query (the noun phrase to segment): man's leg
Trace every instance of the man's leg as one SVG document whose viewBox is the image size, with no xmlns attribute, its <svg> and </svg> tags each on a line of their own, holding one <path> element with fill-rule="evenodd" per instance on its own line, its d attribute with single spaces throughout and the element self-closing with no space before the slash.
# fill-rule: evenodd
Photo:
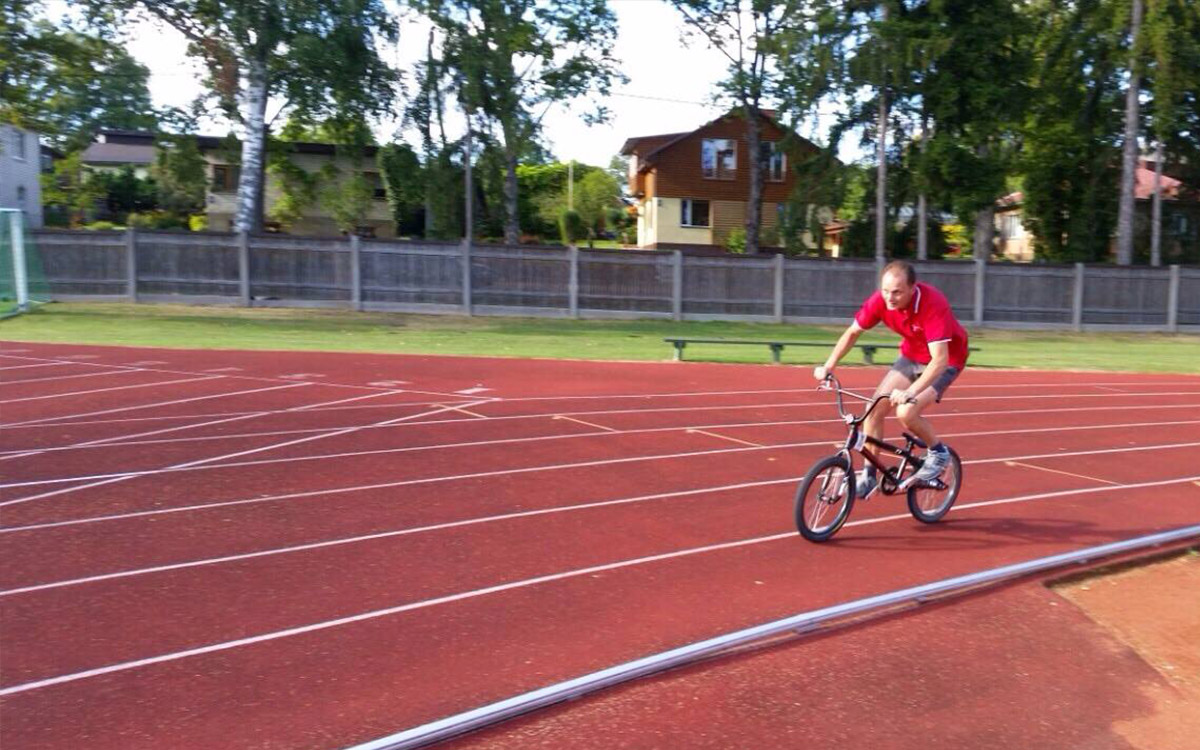
<svg viewBox="0 0 1200 750">
<path fill-rule="evenodd" d="M 873 410 L 864 423 L 864 433 L 869 436 L 881 440 L 883 436 L 883 429 L 886 416 L 891 412 L 892 407 L 891 402 L 885 399 Z M 884 377 L 875 392 L 875 397 L 890 395 L 893 390 L 909 388 L 913 381 L 902 373 L 891 369 Z M 876 456 L 874 448 L 868 445 L 865 449 Z"/>
<path fill-rule="evenodd" d="M 930 423 L 922 416 L 922 412 L 937 400 L 937 392 L 932 388 L 928 388 L 917 397 L 916 403 L 901 405 L 896 412 L 898 418 L 906 430 L 917 436 L 928 446 L 936 445 L 939 441 L 935 431 Z"/>
</svg>

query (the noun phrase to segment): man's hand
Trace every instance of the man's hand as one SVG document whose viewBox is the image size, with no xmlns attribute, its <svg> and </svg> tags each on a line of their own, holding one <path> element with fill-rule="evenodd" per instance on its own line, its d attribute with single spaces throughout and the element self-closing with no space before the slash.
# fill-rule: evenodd
<svg viewBox="0 0 1200 750">
<path fill-rule="evenodd" d="M 899 406 L 904 405 L 916 397 L 908 390 L 894 389 L 890 396 L 890 401 L 892 405 Z"/>
<path fill-rule="evenodd" d="M 813 374 L 815 379 L 819 381 L 823 381 L 831 374 L 830 369 L 824 366 L 818 366 L 814 368 Z"/>
</svg>

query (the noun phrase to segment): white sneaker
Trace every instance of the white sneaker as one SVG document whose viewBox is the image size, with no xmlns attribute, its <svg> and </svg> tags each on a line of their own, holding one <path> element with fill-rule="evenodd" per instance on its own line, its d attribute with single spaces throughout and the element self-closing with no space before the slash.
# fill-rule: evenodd
<svg viewBox="0 0 1200 750">
<path fill-rule="evenodd" d="M 919 482 L 930 482 L 936 480 L 950 464 L 951 456 L 949 450 L 931 450 L 926 453 L 922 467 L 904 483 L 906 487 Z"/>
<path fill-rule="evenodd" d="M 855 483 L 857 499 L 865 500 L 878 489 L 879 485 L 876 475 L 868 474 L 867 470 L 863 469 L 856 473 Z"/>
</svg>

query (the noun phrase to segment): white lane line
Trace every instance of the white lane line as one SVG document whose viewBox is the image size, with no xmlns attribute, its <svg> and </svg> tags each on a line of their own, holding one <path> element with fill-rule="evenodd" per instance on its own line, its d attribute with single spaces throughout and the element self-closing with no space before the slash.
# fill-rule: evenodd
<svg viewBox="0 0 1200 750">
<path fill-rule="evenodd" d="M 700 429 L 692 428 L 685 431 L 688 433 L 705 435 L 707 436 L 744 445 L 756 447 L 763 447 L 763 444 L 751 442 L 728 436 L 718 434 Z"/>
<path fill-rule="evenodd" d="M 149 657 L 15 685 L 0 689 L 0 697 L 21 693 L 90 678 L 286 638 L 385 617 L 523 588 L 668 560 L 796 538 L 796 531 L 782 533 L 691 548 L 560 572 L 365 612 L 335 619 L 265 633 L 257 635 Z M 1070 496 L 1188 483 L 1200 480 L 1200 475 L 1141 483 L 1089 488 L 1011 497 L 956 506 L 956 512 L 974 508 Z M 865 525 L 910 518 L 908 513 L 848 522 L 847 527 Z"/>
<path fill-rule="evenodd" d="M 99 355 L 95 354 L 90 354 L 83 353 L 79 354 L 71 354 L 58 356 L 60 359 L 67 360 L 90 360 L 99 359 Z"/>
<path fill-rule="evenodd" d="M 219 373 L 240 372 L 244 369 L 240 367 L 220 367 L 216 368 L 209 368 L 201 371 L 207 373 Z"/>
<path fill-rule="evenodd" d="M 779 479 L 740 483 L 562 506 L 473 518 L 422 526 L 257 551 L 90 576 L 47 583 L 0 591 L 0 597 L 90 583 L 271 556 L 299 552 L 489 523 L 659 500 L 708 494 L 798 482 L 803 476 L 796 476 Z M 1038 456 L 1017 456 L 965 461 L 964 466 L 997 463 L 1013 464 L 1013 459 L 1049 457 L 1043 454 Z M 1053 455 L 1083 456 L 1121 452 L 1127 449 L 1110 449 Z M 1135 450 L 1152 450 L 1170 446 L 1146 446 Z M 0 529 L 1 533 L 24 529 Z M 1107 482 L 1112 485 L 1119 486 L 1117 482 Z"/>
<path fill-rule="evenodd" d="M 312 407 L 373 398 L 390 395 L 390 392 L 379 392 L 332 401 L 293 407 L 282 412 L 273 411 L 244 414 L 238 416 L 178 426 L 129 435 L 122 435 L 48 449 L 36 450 L 8 455 L 0 455 L 0 461 L 31 456 L 53 451 L 89 448 L 112 447 L 116 445 L 127 445 L 130 438 L 142 437 L 200 428 L 249 419 L 262 415 L 303 411 Z M 258 392 L 288 389 L 305 386 L 304 382 L 285 385 L 273 386 L 260 390 Z M 147 443 L 168 441 L 143 441 Z M 135 441 L 131 444 L 145 444 Z M 247 437 L 256 437 L 254 434 Z"/>
<path fill-rule="evenodd" d="M 465 395 L 473 395 L 484 392 L 488 392 L 492 390 L 492 389 L 484 387 L 475 387 L 471 388 L 455 391 L 456 394 Z"/>
<path fill-rule="evenodd" d="M 223 460 L 245 456 L 351 433 L 372 426 L 378 426 L 415 419 L 425 416 L 440 413 L 446 409 L 436 409 L 430 411 L 407 416 L 371 425 L 347 428 L 274 444 L 173 465 L 164 469 L 149 472 L 150 474 L 199 468 Z M 0 502 L 0 508 L 107 485 L 146 475 L 143 471 L 118 475 L 95 482 L 68 487 L 39 494 Z"/>
<path fill-rule="evenodd" d="M 144 367 L 169 364 L 165 361 L 159 360 L 141 360 L 136 362 L 127 363 L 128 366 Z M 121 366 L 120 364 L 115 366 Z"/>
<path fill-rule="evenodd" d="M 117 369 L 125 369 L 128 365 L 113 365 L 100 363 L 86 362 L 65 361 L 61 358 L 14 356 L 9 358 L 56 364 L 70 364 Z M 165 362 L 154 360 L 146 361 L 144 368 L 149 371 L 180 375 L 199 375 L 204 373 L 196 371 L 150 367 L 149 364 L 166 364 Z M 280 378 L 230 374 L 226 377 L 241 379 L 275 383 L 282 382 Z M 329 386 L 361 390 L 378 390 L 378 388 L 369 386 L 331 382 L 324 384 Z M 451 398 L 456 397 L 452 394 L 439 393 L 439 395 Z M 6 356 L 0 353 L 0 357 Z"/>
<path fill-rule="evenodd" d="M 32 383 L 54 381 L 69 379 L 96 377 L 104 376 L 109 377 L 130 373 L 143 372 L 146 370 L 132 369 L 113 372 L 91 372 L 79 374 L 63 375 L 41 378 L 30 378 L 21 380 L 9 381 L 0 381 L 0 385 L 12 385 L 26 383 Z"/>
<path fill-rule="evenodd" d="M 577 416 L 623 414 L 643 414 L 680 412 L 817 407 L 833 408 L 832 402 L 826 399 L 814 401 L 790 402 L 774 402 L 713 406 L 663 407 L 635 409 L 614 409 L 565 412 Z M 1053 409 L 1012 410 L 1008 413 L 1049 413 L 1079 411 L 1093 411 L 1102 408 L 1106 411 L 1128 409 L 1196 408 L 1199 404 L 1145 405 L 1106 405 L 1102 407 L 1081 407 Z M 173 415 L 164 417 L 134 418 L 80 422 L 74 424 L 103 423 L 165 419 L 198 418 L 220 416 L 233 416 L 246 412 L 231 412 L 218 414 Z M 486 417 L 491 420 L 522 419 L 553 416 L 564 412 L 550 411 Z M 327 409 L 333 411 L 388 408 L 393 405 L 365 405 L 363 406 Z M 1062 394 L 1048 397 L 1059 398 L 1102 398 L 1102 394 Z M 1200 395 L 1200 392 L 1180 392 L 1139 394 L 1146 396 L 1171 395 Z M 937 416 L 970 416 L 971 412 L 938 411 Z M 513 403 L 535 399 L 491 399 L 495 403 Z M 439 402 L 423 401 L 404 403 L 408 406 L 429 406 Z M 1001 397 L 960 397 L 957 401 L 972 400 L 988 400 Z M 20 428 L 32 423 L 0 424 L 0 428 Z M 427 393 L 431 392 L 404 389 L 404 393 Z M 344 387 L 337 384 L 325 384 L 331 387 Z M 461 398 L 452 394 L 437 394 Z M 978 413 L 1000 413 L 996 412 L 973 412 Z M 650 398 L 641 396 L 632 398 Z"/>
<path fill-rule="evenodd" d="M 237 468 L 281 463 L 318 461 L 404 453 L 554 440 L 566 440 L 607 435 L 626 435 L 687 430 L 688 426 L 657 427 L 632 430 L 616 430 L 568 418 L 607 431 L 602 433 L 579 433 L 425 445 L 297 456 L 183 469 L 172 467 L 139 471 L 48 478 L 5 483 L 0 483 L 0 489 L 5 489 L 138 476 L 150 476 L 181 471 Z M 947 433 L 945 437 L 955 437 L 1046 432 L 1056 432 L 1109 427 L 1114 425 L 1085 425 L 1076 427 L 1026 428 L 994 431 Z M 745 426 L 751 427 L 835 423 L 841 420 L 809 420 L 804 421 L 769 423 L 751 423 L 747 425 L 717 425 L 701 426 L 702 429 L 723 429 Z M 374 429 L 391 425 L 396 419 L 367 426 L 351 426 L 343 429 L 351 431 Z M 1171 425 L 1196 423 L 1197 419 L 1177 422 L 1134 423 L 1120 426 Z M 826 440 L 809 443 L 791 443 L 774 446 L 738 441 L 761 447 L 773 447 L 819 445 L 830 441 Z M 960 414 L 954 416 L 976 416 L 1019 413 L 1010 411 Z M 439 425 L 447 423 L 438 419 L 419 423 L 425 425 Z M 341 428 L 326 428 L 315 432 L 322 434 Z M 464 420 L 451 420 L 451 423 L 464 424 Z"/>
<path fill-rule="evenodd" d="M 0 371 L 4 371 L 18 369 L 26 369 L 42 367 L 57 366 L 66 366 L 74 363 L 63 363 L 49 362 L 47 363 L 30 364 L 6 366 L 0 367 Z"/>
<path fill-rule="evenodd" d="M 469 410 L 461 406 L 436 403 L 431 405 L 446 411 L 452 411 L 459 412 L 478 419 L 488 419 L 487 416 Z M 487 402 L 479 402 L 483 404 Z"/>
<path fill-rule="evenodd" d="M 297 379 L 301 380 L 312 379 L 318 379 L 328 377 L 324 374 L 318 373 L 296 373 L 292 374 L 285 374 L 278 377 L 285 379 Z"/>
<path fill-rule="evenodd" d="M 0 527 L 0 534 L 59 527 L 213 509 L 358 492 L 485 477 L 501 476 L 657 460 L 667 460 L 763 450 L 776 450 L 827 445 L 826 439 L 807 442 L 753 447 L 733 448 L 672 454 L 631 457 L 562 464 L 498 470 L 460 475 L 453 475 L 306 491 L 236 500 L 222 501 L 192 505 L 21 526 Z M 992 463 L 1013 459 L 1035 459 L 1157 450 L 1200 446 L 1200 441 L 1143 447 L 1125 447 L 1077 452 L 1061 452 L 994 459 L 965 460 L 964 465 Z M 978 436 L 1001 434 L 1021 434 L 1020 431 L 967 433 Z M 20 498 L 0 505 L 22 502 L 27 498 Z"/>
<path fill-rule="evenodd" d="M 1046 472 L 1069 476 L 1095 482 L 1116 485 L 1119 483 L 1104 479 L 1040 466 L 1016 461 L 1005 461 L 1006 465 L 1016 467 L 1028 468 Z"/>
<path fill-rule="evenodd" d="M 240 391 L 227 392 L 167 401 L 149 403 L 72 415 L 59 416 L 8 424 L 0 424 L 0 428 L 6 429 L 17 426 L 39 425 L 53 427 L 75 426 L 79 424 L 89 424 L 77 422 L 63 422 L 79 417 L 92 416 L 175 405 L 200 401 L 238 396 L 276 390 L 282 386 L 277 385 Z M 189 418 L 202 418 L 206 416 L 224 416 L 222 415 L 194 415 Z M 312 385 L 307 383 L 292 383 L 291 386 L 307 386 Z M 220 379 L 222 375 L 204 379 Z M 241 411 L 238 415 L 246 413 Z"/>
<path fill-rule="evenodd" d="M 0 400 L 0 404 L 5 404 L 79 396 L 97 393 L 146 388 L 158 387 L 175 384 L 207 381 L 220 378 L 223 376 L 211 376 L 207 377 L 194 377 L 183 379 L 105 388 L 81 391 L 61 393 L 40 396 L 19 398 L 15 399 Z"/>
<path fill-rule="evenodd" d="M 633 430 L 620 430 L 591 422 L 586 421 L 563 415 L 555 415 L 551 418 L 554 420 L 568 421 L 594 428 L 603 431 L 613 433 L 630 434 L 639 431 Z"/>
</svg>

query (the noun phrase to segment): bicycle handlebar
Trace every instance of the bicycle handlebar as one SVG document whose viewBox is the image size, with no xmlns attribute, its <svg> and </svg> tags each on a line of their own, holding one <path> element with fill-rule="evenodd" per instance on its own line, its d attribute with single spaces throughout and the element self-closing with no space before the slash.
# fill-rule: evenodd
<svg viewBox="0 0 1200 750">
<path fill-rule="evenodd" d="M 851 396 L 864 402 L 870 403 L 869 407 L 864 411 L 861 417 L 854 418 L 854 422 L 862 422 L 877 407 L 880 402 L 889 399 L 887 394 L 877 396 L 873 398 L 866 397 L 854 392 L 843 389 L 839 381 L 832 373 L 828 373 L 817 387 L 818 390 L 832 390 L 835 394 L 838 412 L 844 420 L 848 415 L 844 407 L 843 394 Z M 916 398 L 910 398 L 906 403 L 916 403 Z"/>
</svg>

